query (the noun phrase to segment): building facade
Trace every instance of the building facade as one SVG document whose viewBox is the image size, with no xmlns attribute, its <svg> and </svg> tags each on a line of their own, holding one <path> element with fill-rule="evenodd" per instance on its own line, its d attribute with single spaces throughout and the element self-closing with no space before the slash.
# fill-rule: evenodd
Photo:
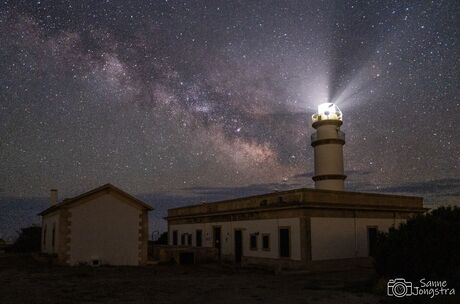
<svg viewBox="0 0 460 304">
<path fill-rule="evenodd" d="M 218 249 L 220 259 L 239 263 L 272 266 L 291 269 L 312 269 L 327 264 L 338 266 L 368 261 L 368 257 L 372 255 L 378 232 L 386 232 L 392 227 L 396 227 L 409 218 L 425 211 L 422 198 L 416 197 L 311 189 L 298 189 L 289 191 L 279 192 L 238 199 L 170 209 L 168 215 L 169 246 L 214 247 Z"/>
<path fill-rule="evenodd" d="M 55 254 L 60 262 L 71 265 L 84 264 L 97 265 L 101 264 L 120 265 L 141 265 L 147 263 L 148 237 L 148 212 L 153 208 L 109 183 L 100 187 L 57 204 L 57 191 L 52 189 L 51 196 L 52 206 L 40 213 L 42 217 L 42 241 L 41 246 L 43 254 Z"/>
</svg>

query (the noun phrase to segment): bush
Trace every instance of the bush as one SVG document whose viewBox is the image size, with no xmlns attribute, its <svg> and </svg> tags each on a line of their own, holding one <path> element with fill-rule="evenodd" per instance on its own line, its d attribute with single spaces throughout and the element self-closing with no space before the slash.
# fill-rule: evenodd
<svg viewBox="0 0 460 304">
<path fill-rule="evenodd" d="M 410 280 L 419 280 L 423 278 L 430 280 L 446 280 L 457 287 L 460 282 L 460 207 L 442 207 L 409 220 L 397 229 L 390 229 L 389 233 L 379 235 L 375 257 L 376 269 L 383 276 L 389 278 L 401 277 Z"/>
<path fill-rule="evenodd" d="M 41 239 L 41 226 L 29 226 L 31 227 L 22 228 L 20 233 L 18 237 L 10 249 L 14 252 L 27 253 L 40 251 Z"/>
<path fill-rule="evenodd" d="M 168 232 L 163 232 L 155 242 L 154 240 L 154 244 L 163 245 L 167 245 L 168 243 Z"/>
</svg>

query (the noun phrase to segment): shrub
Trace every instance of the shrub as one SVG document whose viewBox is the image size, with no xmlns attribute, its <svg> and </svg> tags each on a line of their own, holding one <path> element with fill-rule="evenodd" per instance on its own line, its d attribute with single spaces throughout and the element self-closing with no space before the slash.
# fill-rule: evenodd
<svg viewBox="0 0 460 304">
<path fill-rule="evenodd" d="M 167 245 L 168 243 L 168 232 L 163 232 L 155 242 L 154 240 L 154 244 L 163 245 Z"/>
<path fill-rule="evenodd" d="M 11 250 L 15 252 L 19 252 L 23 253 L 30 252 L 36 252 L 40 250 L 41 240 L 41 226 L 29 226 L 31 227 L 22 228 L 20 233 L 18 237 L 12 246 Z"/>
<path fill-rule="evenodd" d="M 456 207 L 441 207 L 423 215 L 421 215 L 409 220 L 396 229 L 390 229 L 389 233 L 379 235 L 375 257 L 376 268 L 379 273 L 385 277 L 389 278 L 400 277 L 411 280 L 419 280 L 423 278 L 430 280 L 447 280 L 449 284 L 458 285 L 460 281 L 460 208 Z"/>
</svg>

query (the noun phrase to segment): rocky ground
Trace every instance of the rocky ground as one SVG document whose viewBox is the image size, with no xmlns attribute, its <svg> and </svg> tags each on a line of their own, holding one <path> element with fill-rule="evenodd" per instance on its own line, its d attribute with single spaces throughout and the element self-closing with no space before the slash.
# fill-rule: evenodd
<svg viewBox="0 0 460 304">
<path fill-rule="evenodd" d="M 322 274 L 307 274 L 303 273 L 277 274 L 260 270 L 244 269 L 214 264 L 186 266 L 174 265 L 157 265 L 142 267 L 103 267 L 93 268 L 84 266 L 70 267 L 53 265 L 38 261 L 30 256 L 4 255 L 0 257 L 0 302 L 9 304 L 20 303 L 241 303 L 343 303 L 381 303 L 386 297 L 368 292 L 373 284 L 373 271 L 364 269 L 358 271 Z"/>
</svg>

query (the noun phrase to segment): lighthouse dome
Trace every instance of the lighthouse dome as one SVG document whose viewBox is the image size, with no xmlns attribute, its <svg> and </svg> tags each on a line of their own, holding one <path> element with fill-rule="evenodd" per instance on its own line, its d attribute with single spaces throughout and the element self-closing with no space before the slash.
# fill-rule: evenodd
<svg viewBox="0 0 460 304">
<path fill-rule="evenodd" d="M 324 120 L 338 120 L 342 121 L 342 113 L 338 106 L 333 103 L 323 103 L 319 105 L 318 106 L 318 112 L 314 114 L 313 114 L 312 118 L 313 122 Z"/>
</svg>

